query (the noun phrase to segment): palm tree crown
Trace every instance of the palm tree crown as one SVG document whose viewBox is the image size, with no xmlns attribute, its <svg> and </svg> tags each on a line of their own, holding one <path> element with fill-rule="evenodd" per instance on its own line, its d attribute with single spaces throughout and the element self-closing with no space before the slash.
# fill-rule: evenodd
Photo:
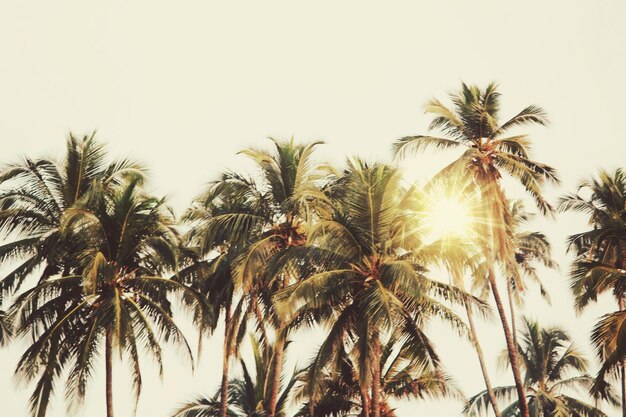
<svg viewBox="0 0 626 417">
<path fill-rule="evenodd" d="M 594 406 L 574 397 L 569 393 L 573 389 L 577 389 L 584 393 L 588 392 L 593 382 L 593 378 L 586 374 L 588 367 L 588 362 L 572 342 L 570 336 L 560 328 L 554 327 L 543 328 L 536 322 L 524 319 L 524 328 L 520 335 L 521 340 L 518 348 L 524 372 L 524 380 L 531 415 L 539 417 L 558 416 L 589 417 L 603 417 L 607 415 Z M 494 387 L 497 399 L 507 406 L 502 412 L 503 417 L 519 416 L 519 401 L 512 401 L 516 390 L 515 386 Z M 481 392 L 468 400 L 465 411 L 469 416 L 476 416 L 486 412 L 487 404 L 486 392 Z M 504 351 L 501 359 L 506 363 L 509 359 Z M 615 397 L 611 392 L 609 396 L 615 402 Z"/>
<path fill-rule="evenodd" d="M 108 417 L 112 417 L 112 403 L 110 397 L 112 364 L 111 359 L 112 350 L 116 347 L 130 359 L 136 397 L 138 400 L 142 385 L 139 354 L 142 348 L 152 355 L 162 374 L 160 341 L 168 341 L 180 345 L 191 357 L 191 352 L 185 338 L 172 319 L 172 309 L 168 295 L 174 293 L 196 300 L 196 318 L 203 323 L 210 318 L 209 312 L 196 294 L 188 288 L 162 275 L 176 269 L 178 236 L 173 228 L 173 218 L 161 199 L 146 196 L 141 192 L 137 179 L 116 187 L 104 189 L 101 183 L 91 188 L 84 202 L 67 210 L 62 221 L 61 233 L 71 244 L 72 262 L 80 273 L 46 280 L 16 298 L 10 314 L 16 319 L 19 336 L 32 335 L 33 341 L 20 360 L 16 372 L 25 379 L 40 377 L 31 401 L 31 412 L 38 417 L 44 416 L 55 381 L 67 371 L 66 397 L 71 408 L 82 402 L 102 344 L 105 345 L 106 360 Z"/>
<path fill-rule="evenodd" d="M 50 159 L 38 159 L 24 158 L 19 163 L 6 166 L 0 173 L 0 186 L 4 187 L 0 195 L 0 235 L 11 242 L 0 245 L 0 261 L 5 262 L 19 261 L 19 264 L 0 281 L 0 289 L 4 292 L 16 292 L 28 276 L 40 270 L 40 265 L 45 265 L 39 277 L 40 282 L 57 274 L 67 275 L 76 271 L 71 263 L 69 250 L 60 233 L 62 215 L 83 197 L 96 180 L 107 186 L 119 183 L 123 178 L 131 176 L 140 178 L 143 174 L 143 168 L 133 160 L 123 159 L 107 164 L 105 147 L 95 139 L 95 134 L 78 139 L 71 134 L 67 141 L 67 153 L 61 165 Z"/>
<path fill-rule="evenodd" d="M 327 190 L 335 209 L 326 217 L 322 217 L 310 232 L 307 246 L 291 248 L 285 268 L 296 270 L 304 279 L 288 287 L 276 295 L 283 312 L 302 322 L 320 321 L 328 323 L 329 331 L 309 370 L 309 401 L 314 405 L 320 398 L 320 391 L 317 385 L 326 366 L 335 358 L 343 347 L 349 350 L 358 364 L 359 374 L 358 378 L 363 409 L 369 410 L 369 395 L 365 393 L 371 387 L 371 408 L 375 416 L 380 412 L 377 402 L 380 398 L 380 338 L 390 331 L 403 335 L 410 347 L 426 361 L 434 364 L 439 360 L 430 341 L 420 328 L 430 317 L 437 316 L 463 327 L 457 316 L 436 299 L 442 297 L 458 302 L 469 300 L 468 294 L 425 277 L 425 260 L 421 258 L 420 225 L 414 209 L 416 192 L 401 188 L 399 171 L 384 164 L 370 165 L 357 159 L 350 163 L 345 175 L 329 186 Z"/>
</svg>

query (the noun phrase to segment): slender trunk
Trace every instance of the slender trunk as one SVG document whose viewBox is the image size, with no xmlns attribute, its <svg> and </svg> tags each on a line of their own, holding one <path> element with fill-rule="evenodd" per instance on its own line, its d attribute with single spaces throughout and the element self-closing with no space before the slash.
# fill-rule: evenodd
<svg viewBox="0 0 626 417">
<path fill-rule="evenodd" d="M 372 340 L 371 340 L 374 358 L 372 366 L 372 376 L 371 401 L 372 413 L 373 417 L 380 417 L 380 411 L 381 377 L 381 372 L 380 359 L 381 355 L 380 336 L 378 331 L 374 331 L 372 334 Z"/>
<path fill-rule="evenodd" d="M 226 417 L 227 415 L 228 399 L 229 367 L 231 352 L 231 333 L 230 329 L 231 313 L 231 304 L 229 300 L 226 306 L 225 311 L 224 349 L 223 354 L 223 366 L 220 393 L 220 400 L 219 417 Z"/>
<path fill-rule="evenodd" d="M 283 335 L 283 329 L 278 329 L 277 336 L 274 345 L 274 349 L 271 367 L 269 386 L 270 389 L 268 399 L 268 403 L 266 407 L 266 411 L 267 417 L 275 417 L 281 378 L 283 361 L 285 342 L 285 335 Z"/>
<path fill-rule="evenodd" d="M 106 384 L 106 399 L 107 417 L 114 417 L 113 404 L 113 390 L 112 377 L 113 365 L 112 361 L 113 339 L 113 332 L 111 328 L 106 329 L 105 344 L 105 362 Z"/>
<path fill-rule="evenodd" d="M 361 417 L 370 417 L 370 408 L 369 399 L 367 391 L 367 387 L 361 387 L 360 393 L 361 399 L 361 404 L 362 408 Z"/>
<path fill-rule="evenodd" d="M 507 291 L 511 322 L 511 330 L 514 343 L 515 346 L 518 346 L 517 337 L 516 318 L 514 301 L 513 296 L 512 280 L 507 278 Z"/>
<path fill-rule="evenodd" d="M 508 354 L 514 378 L 519 401 L 521 417 L 530 417 L 524 388 L 519 367 L 518 354 L 517 346 L 515 345 L 507 320 L 501 297 L 498 290 L 495 275 L 492 267 L 490 267 L 488 271 L 488 277 L 490 285 L 500 318 L 506 342 Z"/>
<path fill-rule="evenodd" d="M 478 357 L 490 403 L 496 417 L 502 417 L 497 405 L 496 399 L 487 370 L 483 352 L 477 336 L 477 334 L 471 310 L 467 304 L 465 304 L 466 314 L 467 314 L 470 330 L 471 339 L 476 351 Z"/>
<path fill-rule="evenodd" d="M 622 413 L 623 417 L 626 417 L 626 371 L 625 364 L 626 366 L 626 361 L 622 359 L 621 362 L 621 385 L 622 407 Z"/>
<path fill-rule="evenodd" d="M 622 382 L 622 417 L 626 417 L 626 362 L 623 358 L 620 362 Z M 617 301 L 619 306 L 620 311 L 624 310 L 624 298 L 621 294 Z"/>
</svg>

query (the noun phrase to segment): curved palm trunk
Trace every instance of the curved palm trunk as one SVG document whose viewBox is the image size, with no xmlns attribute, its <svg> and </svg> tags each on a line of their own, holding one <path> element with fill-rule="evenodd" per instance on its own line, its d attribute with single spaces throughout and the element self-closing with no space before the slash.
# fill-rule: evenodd
<svg viewBox="0 0 626 417">
<path fill-rule="evenodd" d="M 488 268 L 488 278 L 493 296 L 497 307 L 505 337 L 508 354 L 516 386 L 521 414 L 522 417 L 530 417 L 527 401 L 519 367 L 518 354 L 517 347 L 514 342 L 507 320 L 501 297 L 498 290 L 493 267 Z"/>
<path fill-rule="evenodd" d="M 621 374 L 622 384 L 622 388 L 621 392 L 622 396 L 622 417 L 626 417 L 626 362 L 623 358 L 620 362 Z M 617 301 L 620 311 L 624 309 L 624 297 L 620 297 Z"/>
<path fill-rule="evenodd" d="M 361 406 L 362 410 L 360 416 L 361 417 L 370 417 L 370 403 L 369 398 L 366 387 L 361 387 L 360 393 L 361 399 Z"/>
<path fill-rule="evenodd" d="M 490 403 L 496 417 L 501 417 L 501 414 L 498 408 L 494 391 L 488 374 L 483 352 L 477 336 L 472 311 L 466 303 L 465 307 L 470 329 L 470 335 L 478 357 Z"/>
<path fill-rule="evenodd" d="M 219 417 L 227 417 L 228 395 L 228 389 L 229 367 L 231 352 L 231 333 L 230 329 L 231 313 L 231 304 L 229 301 L 226 307 L 225 318 L 224 343 L 222 377 L 220 391 L 220 400 Z"/>
<path fill-rule="evenodd" d="M 625 362 L 623 358 L 621 361 L 621 366 L 622 370 L 621 374 L 622 380 L 622 417 L 626 417 L 626 370 L 625 365 L 626 367 L 626 360 Z"/>
<path fill-rule="evenodd" d="M 114 417 L 113 404 L 113 391 L 112 374 L 113 370 L 112 355 L 113 334 L 112 329 L 108 328 L 106 331 L 105 342 L 105 362 L 106 384 L 106 401 L 107 417 Z"/>
<path fill-rule="evenodd" d="M 496 258 L 495 253 L 500 253 L 500 257 L 505 256 L 508 245 L 508 239 L 505 222 L 506 199 L 498 184 L 498 178 L 493 177 L 481 180 L 481 199 L 484 204 L 488 204 L 487 212 L 492 224 L 484 229 L 491 242 L 485 248 L 487 262 L 491 262 L 487 272 L 488 279 L 501 322 L 506 342 L 507 350 L 518 396 L 520 412 L 520 417 L 530 417 L 527 400 L 519 366 L 518 349 L 510 329 L 500 294 L 497 285 L 494 269 Z"/>
<path fill-rule="evenodd" d="M 381 368 L 380 364 L 381 350 L 379 332 L 375 331 L 372 335 L 372 346 L 374 359 L 372 366 L 372 376 L 371 399 L 372 417 L 380 417 L 381 413 L 380 406 L 381 382 L 380 380 L 381 376 Z"/>
<path fill-rule="evenodd" d="M 284 336 L 280 334 L 283 331 L 279 330 L 274 346 L 274 350 L 271 365 L 269 385 L 270 391 L 269 390 L 268 402 L 266 406 L 266 411 L 267 417 L 275 417 L 276 413 L 277 404 L 280 384 L 285 344 L 285 340 Z"/>
<path fill-rule="evenodd" d="M 513 297 L 513 293 L 512 282 L 509 278 L 507 281 L 507 291 L 511 322 L 511 330 L 514 343 L 515 346 L 518 346 L 517 338 L 516 321 L 515 307 Z"/>
</svg>

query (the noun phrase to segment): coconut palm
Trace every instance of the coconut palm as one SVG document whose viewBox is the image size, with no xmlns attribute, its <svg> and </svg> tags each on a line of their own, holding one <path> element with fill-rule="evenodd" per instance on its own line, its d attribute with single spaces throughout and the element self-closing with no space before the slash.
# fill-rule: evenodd
<svg viewBox="0 0 626 417">
<path fill-rule="evenodd" d="M 575 297 L 575 308 L 580 311 L 604 293 L 610 293 L 615 297 L 619 311 L 624 311 L 624 293 L 626 289 L 626 273 L 624 269 L 626 254 L 626 178 L 622 170 L 619 169 L 612 173 L 601 171 L 598 177 L 581 183 L 577 193 L 567 195 L 561 199 L 560 209 L 564 211 L 568 210 L 586 214 L 593 229 L 569 236 L 569 249 L 575 252 L 577 256 L 572 266 L 571 276 L 572 280 L 571 287 Z M 598 346 L 601 359 L 605 361 L 615 356 L 609 348 L 615 345 L 605 344 L 605 337 L 597 336 L 595 341 L 602 344 Z M 621 375 L 622 391 L 622 405 L 623 415 L 626 416 L 626 374 L 622 359 L 619 366 Z M 597 329 L 605 329 L 609 325 L 618 323 L 619 312 L 598 323 Z M 603 378 L 608 370 L 614 369 L 615 364 L 611 361 L 605 363 L 598 377 Z"/>
<path fill-rule="evenodd" d="M 498 262 L 508 265 L 513 261 L 515 250 L 506 227 L 509 214 L 507 201 L 500 183 L 503 173 L 518 181 L 533 198 L 537 206 L 544 214 L 552 212 L 552 206 L 542 197 L 542 186 L 546 180 L 558 182 L 554 169 L 544 164 L 531 160 L 529 156 L 530 138 L 524 134 L 513 135 L 509 133 L 513 128 L 530 124 L 546 125 L 547 121 L 545 113 L 539 106 L 530 105 L 502 124 L 499 120 L 500 98 L 496 84 L 489 84 L 484 90 L 463 83 L 459 93 L 449 95 L 454 106 L 450 108 L 434 98 L 426 105 L 426 113 L 433 115 L 429 130 L 439 130 L 444 136 L 424 135 L 404 137 L 394 144 L 395 156 L 402 157 L 409 153 L 414 153 L 428 147 L 442 149 L 461 148 L 465 149 L 462 155 L 446 169 L 450 174 L 459 173 L 473 179 L 480 189 L 485 219 L 483 248 L 490 266 L 487 275 L 503 328 L 522 411 L 522 417 L 529 417 L 523 385 L 518 365 L 517 352 L 497 285 L 494 265 Z"/>
<path fill-rule="evenodd" d="M 224 236 L 211 234 L 207 229 L 212 221 L 220 216 L 238 213 L 254 215 L 257 211 L 256 200 L 247 198 L 247 194 L 254 188 L 254 184 L 245 180 L 241 177 L 229 173 L 222 176 L 221 180 L 212 184 L 204 195 L 197 199 L 183 217 L 192 227 L 186 238 L 186 247 L 190 264 L 178 273 L 178 279 L 196 289 L 206 297 L 208 304 L 214 307 L 219 314 L 223 313 L 224 327 L 224 334 L 221 387 L 219 397 L 219 417 L 225 417 L 228 413 L 228 406 L 231 358 L 236 354 L 238 347 L 238 328 L 245 319 L 245 297 L 239 297 L 234 277 L 235 262 L 247 246 L 246 235 L 241 235 L 227 241 Z"/>
<path fill-rule="evenodd" d="M 453 283 L 456 287 L 464 291 L 466 287 L 465 278 L 468 274 L 472 279 L 472 285 L 475 286 L 479 282 L 484 281 L 485 274 L 483 269 L 484 265 L 481 254 L 476 251 L 477 247 L 474 245 L 472 240 L 462 238 L 460 239 L 455 239 L 439 245 L 440 258 L 439 263 L 451 274 Z M 464 307 L 467 319 L 470 336 L 470 340 L 476 352 L 486 389 L 487 395 L 495 416 L 501 417 L 501 413 L 497 402 L 487 367 L 487 364 L 477 331 L 474 317 L 474 313 L 469 303 L 464 303 Z"/>
<path fill-rule="evenodd" d="M 551 256 L 551 246 L 546 236 L 540 232 L 532 232 L 521 229 L 533 216 L 525 211 L 523 203 L 519 200 L 512 200 L 510 204 L 510 215 L 507 226 L 511 233 L 515 249 L 515 260 L 504 272 L 507 276 L 507 291 L 513 340 L 517 346 L 516 304 L 521 304 L 522 292 L 526 286 L 525 280 L 538 284 L 541 293 L 549 302 L 549 297 L 536 270 L 537 264 L 554 269 L 556 265 Z M 489 291 L 489 283 L 486 279 L 488 267 L 478 248 L 472 244 L 471 236 L 463 241 L 456 241 L 452 248 L 448 247 L 443 262 L 447 264 L 449 270 L 466 268 L 471 270 L 473 292 L 479 293 L 482 298 L 486 298 Z M 495 395 L 488 377 L 485 363 L 475 329 L 472 311 L 467 311 L 468 320 L 486 384 L 488 397 L 496 416 L 501 416 L 500 411 L 495 400 Z M 460 284 L 462 289 L 462 280 L 458 280 Z M 461 258 L 457 259 L 460 251 Z M 456 260 L 456 264 L 452 263 Z"/>
<path fill-rule="evenodd" d="M 460 230 L 452 229 L 440 236 L 424 250 L 429 252 L 435 261 L 449 273 L 454 286 L 466 292 L 467 286 L 465 282 L 467 277 L 472 278 L 469 287 L 480 294 L 481 299 L 485 299 L 488 294 L 488 283 L 485 287 L 485 266 L 484 257 L 480 248 L 477 244 L 477 222 L 481 220 L 480 211 L 480 196 L 475 184 L 463 177 L 451 176 L 446 173 L 440 173 L 432 178 L 424 187 L 421 210 L 428 215 L 436 210 L 441 210 L 441 201 L 457 201 L 465 213 L 459 213 L 467 218 Z M 489 400 L 494 413 L 496 417 L 502 417 L 497 403 L 488 371 L 487 364 L 475 324 L 474 313 L 469 303 L 464 303 L 464 309 L 466 314 L 471 342 L 476 352 Z M 430 228 L 436 230 L 439 225 L 429 224 Z"/>
<path fill-rule="evenodd" d="M 255 372 L 251 373 L 249 368 L 244 359 L 240 361 L 243 374 L 242 378 L 232 379 L 229 383 L 229 391 L 227 415 L 234 417 L 240 416 L 251 417 L 265 417 L 265 403 L 270 400 L 271 394 L 268 389 L 268 382 L 271 370 L 270 363 L 274 355 L 272 345 L 266 344 L 262 347 L 256 340 L 252 338 L 252 347 L 254 358 L 254 366 Z M 180 407 L 171 417 L 211 417 L 218 416 L 220 412 L 219 399 L 222 391 L 221 387 L 212 398 L 201 397 Z M 285 380 L 281 379 L 281 389 L 279 389 L 279 396 L 276 406 L 276 416 L 281 417 L 286 417 L 286 414 L 290 396 L 297 382 L 300 371 L 296 370 L 290 377 Z"/>
<path fill-rule="evenodd" d="M 603 316 L 593 329 L 592 336 L 592 341 L 596 347 L 598 355 L 601 361 L 601 366 L 598 372 L 591 390 L 594 395 L 606 399 L 611 387 L 608 381 L 612 378 L 622 377 L 624 362 L 626 359 L 626 341 L 624 337 L 626 330 L 626 312 L 622 310 Z"/>
<path fill-rule="evenodd" d="M 531 415 L 539 417 L 567 416 L 578 417 L 605 417 L 605 413 L 595 406 L 571 396 L 574 389 L 586 394 L 593 383 L 593 378 L 587 374 L 588 362 L 576 347 L 567 333 L 558 327 L 543 328 L 538 323 L 525 319 L 524 328 L 521 334 L 521 342 L 518 346 L 522 368 L 525 373 L 525 386 Z M 498 400 L 507 407 L 502 410 L 503 417 L 520 416 L 520 401 L 514 399 L 516 386 L 503 386 L 494 388 Z M 464 411 L 468 416 L 476 416 L 486 413 L 487 403 L 486 392 L 482 392 L 469 399 Z M 508 363 L 508 353 L 504 351 L 501 358 Z M 608 397 L 614 401 L 614 395 L 610 392 Z"/>
<path fill-rule="evenodd" d="M 267 417 L 275 417 L 275 412 L 282 369 L 283 350 L 287 335 L 287 323 L 275 312 L 272 299 L 274 293 L 297 279 L 294 275 L 283 272 L 275 274 L 268 270 L 272 258 L 287 248 L 304 244 L 308 225 L 314 216 L 328 204 L 327 199 L 320 189 L 321 183 L 330 171 L 325 166 L 316 165 L 313 159 L 314 150 L 321 143 L 298 144 L 292 139 L 288 141 L 273 140 L 274 149 L 270 151 L 251 149 L 243 150 L 242 154 L 252 159 L 260 173 L 256 180 L 236 173 L 226 173 L 217 181 L 211 184 L 206 192 L 197 199 L 185 219 L 193 224 L 192 240 L 202 256 L 214 256 L 217 251 L 228 257 L 231 271 L 228 300 L 235 294 L 244 295 L 246 310 L 241 310 L 245 318 L 254 318 L 261 335 L 268 334 L 264 327 L 269 326 L 278 337 L 274 342 L 275 360 L 270 364 L 272 368 L 268 383 L 271 395 L 265 404 Z M 231 334 L 224 340 L 232 346 L 225 347 L 225 364 L 232 352 L 234 331 L 228 330 Z M 222 382 L 223 398 L 227 398 L 228 365 L 224 364 Z M 221 417 L 226 411 L 225 401 L 221 400 Z M 266 343 L 267 337 L 263 336 L 261 341 Z M 248 320 L 241 320 L 244 327 Z"/>
<path fill-rule="evenodd" d="M 191 357 L 191 352 L 184 336 L 172 319 L 172 307 L 168 295 L 173 294 L 196 299 L 195 318 L 204 323 L 210 316 L 200 296 L 185 286 L 165 277 L 168 272 L 177 269 L 178 236 L 173 226 L 173 217 L 163 200 L 144 195 L 135 180 L 109 189 L 101 182 L 90 188 L 83 203 L 66 210 L 60 229 L 64 240 L 71 243 L 72 263 L 80 273 L 46 280 L 17 297 L 10 314 L 17 319 L 17 336 L 31 335 L 32 343 L 21 357 L 15 373 L 27 381 L 41 375 L 30 402 L 32 416 L 44 417 L 55 380 L 67 374 L 66 395 L 69 412 L 82 403 L 98 357 L 104 347 L 105 359 L 107 417 L 113 417 L 112 377 L 114 351 L 125 354 L 130 363 L 136 400 L 140 395 L 142 383 L 139 353 L 142 348 L 152 356 L 162 376 L 161 342 L 166 341 L 182 347 L 183 351 Z"/>
<path fill-rule="evenodd" d="M 424 274 L 424 260 L 420 258 L 420 225 L 414 210 L 415 192 L 401 188 L 399 171 L 384 164 L 368 164 L 359 160 L 352 160 L 344 176 L 326 189 L 335 205 L 333 212 L 320 218 L 310 232 L 307 246 L 291 247 L 286 266 L 304 278 L 281 291 L 276 297 L 280 310 L 302 323 L 323 322 L 328 326 L 328 333 L 309 369 L 307 378 L 311 381 L 320 380 L 327 365 L 336 358 L 342 347 L 350 350 L 359 368 L 358 382 L 363 416 L 373 415 L 379 417 L 381 412 L 381 339 L 392 329 L 402 333 L 408 347 L 425 360 L 435 365 L 439 359 L 430 341 L 421 328 L 431 318 L 437 316 L 464 328 L 457 316 L 436 299 L 441 297 L 460 302 L 469 299 L 466 294 L 445 284 L 428 279 Z M 322 396 L 318 386 L 313 383 L 306 393 L 313 409 Z"/>
<path fill-rule="evenodd" d="M 539 288 L 541 294 L 549 303 L 550 297 L 541 280 L 537 271 L 537 266 L 542 266 L 548 268 L 556 268 L 557 264 L 552 258 L 552 253 L 551 245 L 546 235 L 541 232 L 524 230 L 523 226 L 533 218 L 533 213 L 527 212 L 521 200 L 511 200 L 509 206 L 509 216 L 507 226 L 515 249 L 514 262 L 508 264 L 503 273 L 508 276 L 507 283 L 507 292 L 513 339 L 516 340 L 516 306 L 522 304 L 523 293 L 529 284 L 536 284 Z M 474 280 L 474 289 L 485 295 L 489 290 L 489 282 L 485 280 Z M 483 265 L 482 269 L 486 269 L 489 265 Z M 483 273 L 479 275 L 487 275 Z"/>
<path fill-rule="evenodd" d="M 402 339 L 391 337 L 381 347 L 380 373 L 381 377 L 381 391 L 380 412 L 382 417 L 395 417 L 395 413 L 390 400 L 450 397 L 460 398 L 460 394 L 450 378 L 440 369 L 421 357 Z M 296 392 L 296 397 L 306 397 L 306 386 L 310 384 L 316 384 L 320 386 L 322 393 L 321 397 L 316 403 L 312 414 L 309 402 L 302 406 L 296 417 L 323 417 L 356 415 L 360 412 L 359 394 L 360 396 L 358 359 L 353 357 L 342 348 L 335 362 L 331 363 L 320 380 L 313 381 L 305 379 Z"/>
<path fill-rule="evenodd" d="M 526 286 L 525 280 L 538 285 L 541 295 L 549 302 L 550 297 L 537 272 L 538 265 L 548 268 L 556 268 L 557 264 L 552 257 L 551 243 L 543 232 L 522 230 L 522 227 L 532 219 L 533 215 L 525 210 L 522 200 L 513 200 L 510 204 L 510 219 L 508 225 L 514 240 L 515 254 L 515 263 L 512 264 L 507 281 L 507 291 L 511 321 L 511 327 L 515 342 L 517 344 L 516 337 L 517 333 L 516 324 L 516 309 L 515 304 L 521 304 L 522 294 Z"/>
<path fill-rule="evenodd" d="M 251 313 L 246 308 L 246 298 L 237 293 L 233 277 L 233 267 L 237 252 L 236 246 L 232 245 L 210 259 L 203 259 L 194 253 L 193 260 L 190 265 L 182 270 L 178 275 L 178 279 L 195 289 L 205 297 L 207 302 L 218 314 L 223 316 L 224 330 L 221 390 L 219 397 L 219 411 L 218 416 L 223 417 L 228 414 L 228 408 L 230 368 L 231 359 L 238 355 L 238 351 L 241 340 L 241 336 L 246 330 L 246 316 Z"/>
<path fill-rule="evenodd" d="M 142 169 L 137 163 L 125 158 L 108 164 L 104 145 L 96 140 L 94 134 L 79 139 L 70 134 L 67 143 L 67 152 L 61 165 L 50 159 L 34 159 L 26 157 L 17 163 L 5 166 L 0 173 L 0 233 L 2 240 L 8 242 L 0 246 L 0 262 L 18 262 L 17 266 L 0 280 L 0 291 L 5 292 L 16 292 L 27 277 L 40 271 L 39 282 L 56 275 L 67 275 L 74 272 L 66 246 L 62 241 L 60 231 L 61 219 L 66 210 L 74 205 L 89 189 L 95 180 L 107 185 L 118 183 L 120 179 L 130 175 L 139 177 L 143 175 Z"/>
</svg>

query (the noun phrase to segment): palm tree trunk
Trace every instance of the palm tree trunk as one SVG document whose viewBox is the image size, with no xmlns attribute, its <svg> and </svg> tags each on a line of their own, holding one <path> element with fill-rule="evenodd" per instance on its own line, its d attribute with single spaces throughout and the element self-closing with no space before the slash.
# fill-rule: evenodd
<svg viewBox="0 0 626 417">
<path fill-rule="evenodd" d="M 621 382 L 621 387 L 622 407 L 622 417 L 626 417 L 626 362 L 623 358 L 620 362 L 621 374 L 620 372 Z"/>
<path fill-rule="evenodd" d="M 478 339 L 473 318 L 473 315 L 469 306 L 465 304 L 466 313 L 468 318 L 471 339 L 476 351 L 478 357 L 490 403 L 496 417 L 501 417 L 501 414 L 497 406 L 496 398 L 491 383 L 488 373 L 482 349 Z"/>
<path fill-rule="evenodd" d="M 270 385 L 270 389 L 266 411 L 267 417 L 275 417 L 281 378 L 283 361 L 285 342 L 285 337 L 282 333 L 283 333 L 282 329 L 279 329 L 274 346 L 273 358 L 271 364 Z"/>
<path fill-rule="evenodd" d="M 227 417 L 228 397 L 228 389 L 229 367 L 231 352 L 231 333 L 230 329 L 231 313 L 231 303 L 228 302 L 225 309 L 224 349 L 223 354 L 223 366 L 220 393 L 220 400 L 219 417 Z"/>
<path fill-rule="evenodd" d="M 366 387 L 361 387 L 360 393 L 361 399 L 362 413 L 361 411 L 360 417 L 370 417 L 370 408 L 369 399 Z"/>
<path fill-rule="evenodd" d="M 506 342 L 508 354 L 515 382 L 520 407 L 521 417 L 530 417 L 522 379 L 519 367 L 518 354 L 517 346 L 515 345 L 507 320 L 501 297 L 498 290 L 493 267 L 488 268 L 488 278 L 493 296 L 495 301 L 500 318 Z"/>
<path fill-rule="evenodd" d="M 620 362 L 621 371 L 622 385 L 622 417 L 626 417 L 626 362 L 623 358 Z M 624 297 L 620 296 L 617 301 L 620 311 L 624 309 Z"/>
<path fill-rule="evenodd" d="M 112 361 L 113 339 L 113 332 L 111 328 L 107 328 L 106 332 L 105 341 L 105 362 L 106 384 L 106 401 L 107 417 L 114 417 L 113 404 L 113 388 L 112 377 L 113 365 Z"/>
<path fill-rule="evenodd" d="M 371 404 L 373 417 L 380 417 L 380 405 L 381 383 L 380 379 L 381 377 L 381 369 L 380 362 L 381 352 L 379 332 L 375 330 L 372 334 L 372 346 L 374 359 L 372 366 L 372 376 L 371 399 Z"/>
<path fill-rule="evenodd" d="M 511 323 L 511 330 L 514 343 L 515 346 L 518 346 L 517 337 L 516 320 L 515 307 L 513 297 L 512 279 L 507 279 L 507 291 L 509 307 L 510 311 Z"/>
</svg>

